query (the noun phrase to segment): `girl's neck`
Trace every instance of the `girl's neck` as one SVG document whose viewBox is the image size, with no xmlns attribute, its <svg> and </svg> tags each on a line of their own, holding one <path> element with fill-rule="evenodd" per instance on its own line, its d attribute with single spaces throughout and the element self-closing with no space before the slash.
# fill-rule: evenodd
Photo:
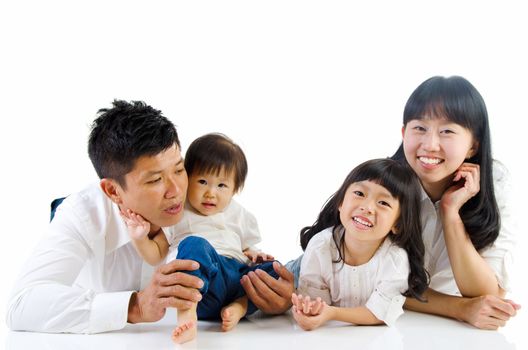
<svg viewBox="0 0 528 350">
<path fill-rule="evenodd" d="M 362 241 L 351 238 L 345 234 L 344 245 L 344 260 L 347 265 L 356 266 L 362 265 L 366 263 L 371 260 L 374 255 L 383 242 L 385 238 L 377 241 Z"/>
</svg>

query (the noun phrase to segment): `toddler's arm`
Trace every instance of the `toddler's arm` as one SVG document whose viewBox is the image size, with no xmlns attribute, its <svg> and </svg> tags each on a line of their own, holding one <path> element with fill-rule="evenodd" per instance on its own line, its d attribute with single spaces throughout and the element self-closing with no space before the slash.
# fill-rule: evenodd
<svg viewBox="0 0 528 350">
<path fill-rule="evenodd" d="M 140 256 L 149 264 L 155 266 L 162 262 L 168 252 L 169 244 L 161 228 L 151 237 L 149 237 L 150 225 L 148 221 L 144 220 L 142 216 L 133 212 L 129 209 L 125 212 L 121 211 L 121 215 L 125 222 L 134 247 Z"/>
<path fill-rule="evenodd" d="M 254 250 L 248 248 L 243 251 L 243 252 L 248 259 L 250 259 L 251 262 L 256 263 L 260 263 L 274 260 L 273 256 L 260 251 Z"/>
</svg>

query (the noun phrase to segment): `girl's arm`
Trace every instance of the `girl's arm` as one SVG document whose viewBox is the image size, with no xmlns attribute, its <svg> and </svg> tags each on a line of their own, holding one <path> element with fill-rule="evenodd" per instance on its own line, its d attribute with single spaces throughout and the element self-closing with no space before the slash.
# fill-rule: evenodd
<svg viewBox="0 0 528 350">
<path fill-rule="evenodd" d="M 458 288 L 463 296 L 470 297 L 485 295 L 504 296 L 504 292 L 500 287 L 494 272 L 472 244 L 459 213 L 461 206 L 480 191 L 480 171 L 478 165 L 465 163 L 458 170 L 453 181 L 462 183 L 462 185 L 455 184 L 446 190 L 441 199 L 441 216 L 445 240 L 450 262 Z"/>
<path fill-rule="evenodd" d="M 512 301 L 490 295 L 471 298 L 461 297 L 446 295 L 428 288 L 423 296 L 428 302 L 421 302 L 412 298 L 407 298 L 404 307 L 408 310 L 448 317 L 466 322 L 478 328 L 485 329 L 495 329 L 505 325 L 509 318 L 515 316 L 516 312 L 521 306 Z"/>
<path fill-rule="evenodd" d="M 308 297 L 303 297 L 301 295 L 292 294 L 293 307 L 292 312 L 294 318 L 302 329 L 310 331 L 319 327 L 328 321 L 333 320 L 351 323 L 357 325 L 373 325 L 384 324 L 384 322 L 378 319 L 368 308 L 364 306 L 349 308 L 330 306 L 319 298 L 312 300 Z"/>
<path fill-rule="evenodd" d="M 125 222 L 132 242 L 139 255 L 149 264 L 155 266 L 162 262 L 168 252 L 169 244 L 161 228 L 156 232 L 152 234 L 149 234 L 150 228 L 150 223 L 144 220 L 141 215 L 134 213 L 129 209 L 125 212 L 121 212 L 121 215 Z"/>
</svg>

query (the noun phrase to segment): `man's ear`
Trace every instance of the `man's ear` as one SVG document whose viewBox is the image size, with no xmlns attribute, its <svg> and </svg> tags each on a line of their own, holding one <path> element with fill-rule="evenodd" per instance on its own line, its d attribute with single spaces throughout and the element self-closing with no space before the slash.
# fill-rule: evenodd
<svg viewBox="0 0 528 350">
<path fill-rule="evenodd" d="M 123 202 L 122 198 L 120 194 L 122 190 L 120 185 L 113 180 L 111 179 L 103 178 L 100 182 L 100 186 L 102 190 L 114 203 L 118 204 L 122 204 Z"/>
</svg>

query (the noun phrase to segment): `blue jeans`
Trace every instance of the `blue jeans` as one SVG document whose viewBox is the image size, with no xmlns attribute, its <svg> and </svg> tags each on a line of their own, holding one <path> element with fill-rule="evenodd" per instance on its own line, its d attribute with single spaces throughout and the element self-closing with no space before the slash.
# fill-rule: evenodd
<svg viewBox="0 0 528 350">
<path fill-rule="evenodd" d="M 240 262 L 237 260 L 219 255 L 211 244 L 205 239 L 200 237 L 190 236 L 181 241 L 178 247 L 177 259 L 188 259 L 197 261 L 200 265 L 200 269 L 193 271 L 187 271 L 185 272 L 203 279 L 204 285 L 200 290 L 202 294 L 202 300 L 198 303 L 197 310 L 198 319 L 219 319 L 222 308 L 246 294 L 240 283 L 241 277 L 251 271 L 258 269 L 262 269 L 275 278 L 279 278 L 272 266 L 272 262 L 267 262 L 254 266 L 249 266 Z M 248 299 L 248 309 L 246 315 L 250 315 L 257 310 L 257 307 Z"/>
</svg>

